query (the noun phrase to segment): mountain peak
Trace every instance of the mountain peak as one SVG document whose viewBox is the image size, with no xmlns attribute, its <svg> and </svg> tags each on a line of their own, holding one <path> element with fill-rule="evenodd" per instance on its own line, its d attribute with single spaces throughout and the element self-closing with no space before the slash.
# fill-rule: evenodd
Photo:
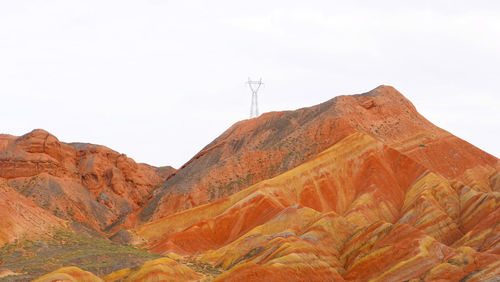
<svg viewBox="0 0 500 282">
<path fill-rule="evenodd" d="M 475 154 L 486 164 L 491 164 L 493 157 L 449 134 L 431 123 L 419 114 L 411 102 L 392 86 L 382 85 L 372 90 L 362 94 L 338 96 L 321 104 L 292 111 L 275 112 L 266 114 L 254 119 L 237 122 L 208 145 L 183 166 L 158 189 L 141 214 L 141 219 L 147 221 L 225 197 L 262 180 L 270 178 L 289 170 L 308 160 L 353 133 L 360 132 L 371 136 L 394 148 L 417 158 L 427 167 L 438 170 L 448 177 L 457 177 L 467 169 L 467 165 L 452 169 L 451 162 L 465 162 Z M 445 137 L 468 153 L 463 155 L 453 155 L 454 160 L 443 158 L 450 166 L 441 166 L 436 163 L 435 152 L 428 151 L 433 147 L 446 146 L 439 141 Z"/>
<path fill-rule="evenodd" d="M 52 137 L 56 139 L 57 139 L 54 135 L 47 131 L 43 129 L 35 129 L 21 136 L 22 139 L 35 138 L 45 138 Z"/>
<path fill-rule="evenodd" d="M 366 93 L 372 93 L 375 95 L 377 95 L 385 93 L 397 93 L 400 95 L 402 95 L 396 88 L 390 85 L 380 85 L 368 92 Z"/>
</svg>

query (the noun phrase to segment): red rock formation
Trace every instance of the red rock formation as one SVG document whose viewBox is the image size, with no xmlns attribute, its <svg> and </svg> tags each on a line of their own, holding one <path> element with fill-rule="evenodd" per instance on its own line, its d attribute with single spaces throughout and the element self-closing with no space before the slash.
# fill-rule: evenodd
<svg viewBox="0 0 500 282">
<path fill-rule="evenodd" d="M 48 237 L 56 228 L 66 228 L 66 223 L 49 212 L 42 209 L 10 187 L 7 184 L 4 180 L 0 180 L 0 247 L 6 243 L 11 243 L 17 240 L 38 238 L 42 236 Z"/>
<path fill-rule="evenodd" d="M 211 143 L 182 167 L 155 192 L 153 197 L 141 214 L 142 220 L 157 219 L 179 211 L 222 198 L 260 181 L 273 177 L 293 168 L 333 145 L 347 136 L 356 132 L 363 132 L 408 156 L 430 170 L 438 173 L 447 178 L 452 178 L 467 182 L 465 171 L 472 168 L 478 168 L 483 173 L 491 171 L 497 159 L 432 124 L 419 114 L 411 103 L 395 89 L 389 86 L 381 86 L 365 94 L 348 96 L 340 96 L 319 105 L 294 111 L 265 113 L 258 118 L 238 122 Z"/>
<path fill-rule="evenodd" d="M 259 183 L 221 200 L 177 213 L 139 227 L 137 233 L 150 243 L 144 247 L 154 252 L 196 256 L 198 261 L 217 266 L 223 271 L 216 281 L 279 280 L 339 281 L 354 280 L 402 281 L 412 279 L 434 279 L 448 277 L 459 280 L 467 276 L 493 277 L 500 272 L 500 243 L 498 230 L 500 201 L 491 184 L 471 187 L 429 171 L 426 167 L 404 154 L 363 133 L 354 133 L 300 166 L 274 178 Z M 486 179 L 495 179 L 499 169 L 493 169 Z M 478 175 L 466 170 L 466 175 Z M 475 212 L 469 212 L 471 206 L 475 206 Z M 482 211 L 492 212 L 486 217 Z"/>
<path fill-rule="evenodd" d="M 238 123 L 201 152 L 165 183 L 164 189 L 157 192 L 158 205 L 152 217 L 158 219 L 137 228 L 137 234 L 150 243 L 144 247 L 154 252 L 167 254 L 174 253 L 195 257 L 198 261 L 218 267 L 223 272 L 216 280 L 227 281 L 262 280 L 270 281 L 287 280 L 332 281 L 355 280 L 402 281 L 412 279 L 435 280 L 445 278 L 456 280 L 467 278 L 473 280 L 494 277 L 500 273 L 499 206 L 499 160 L 464 141 L 431 124 L 418 114 L 408 101 L 392 88 L 382 87 L 367 94 L 334 99 L 321 118 L 310 124 L 304 122 L 289 134 L 284 126 L 282 131 L 262 133 L 269 119 L 310 111 L 324 105 L 287 113 L 272 113 L 257 119 Z M 258 183 L 214 202 L 206 196 L 204 185 L 216 181 L 222 182 L 243 175 L 260 175 L 255 179 L 267 177 L 275 164 L 292 163 L 287 161 L 296 151 L 301 158 L 302 164 L 275 177 Z M 269 155 L 256 145 L 264 139 L 269 141 L 265 147 L 275 149 L 262 164 L 257 160 Z M 328 142 L 334 144 L 322 152 L 305 157 L 305 152 Z M 183 179 L 193 167 L 198 167 L 201 177 L 192 179 Z M 282 141 L 282 136 L 295 136 L 288 150 Z M 236 138 L 250 139 L 232 147 L 227 144 Z M 243 156 L 251 156 L 249 162 L 237 160 Z M 196 207 L 175 213 L 191 205 Z M 246 133 L 245 126 L 255 126 Z M 315 139 L 310 132 L 323 138 Z M 244 171 L 253 166 L 256 170 Z"/>
<path fill-rule="evenodd" d="M 125 155 L 118 153 L 103 146 L 80 143 L 63 143 L 46 131 L 38 129 L 20 137 L 5 135 L 0 135 L 0 177 L 8 180 L 9 185 L 43 208 L 52 212 L 61 218 L 80 222 L 96 230 L 101 230 L 113 224 L 118 225 L 124 222 L 127 215 L 139 209 L 145 202 L 154 188 L 174 171 L 169 166 L 161 170 L 145 164 L 138 164 Z"/>
</svg>

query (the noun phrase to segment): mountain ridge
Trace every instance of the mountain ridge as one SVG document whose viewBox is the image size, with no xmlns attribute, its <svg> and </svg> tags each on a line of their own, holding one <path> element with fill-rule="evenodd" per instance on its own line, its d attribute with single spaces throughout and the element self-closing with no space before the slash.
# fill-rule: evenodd
<svg viewBox="0 0 500 282">
<path fill-rule="evenodd" d="M 296 166 L 329 147 L 348 135 L 358 131 L 364 132 L 417 159 L 428 167 L 445 172 L 446 177 L 456 177 L 466 169 L 467 164 L 451 172 L 452 165 L 441 166 L 432 160 L 434 152 L 426 153 L 435 147 L 451 145 L 470 153 L 462 160 L 480 155 L 482 163 L 490 165 L 495 162 L 495 157 L 454 136 L 450 133 L 435 126 L 419 114 L 409 100 L 391 86 L 383 85 L 363 94 L 338 96 L 318 105 L 290 111 L 266 113 L 257 118 L 237 122 L 209 144 L 184 165 L 155 191 L 152 199 L 141 213 L 140 218 L 143 223 L 175 212 L 227 196 L 259 181 L 275 176 Z M 437 144 L 425 144 L 430 140 L 436 140 L 436 136 L 442 137 Z M 163 203 L 168 200 L 170 204 L 167 208 Z M 298 143 L 302 148 L 293 146 Z"/>
<path fill-rule="evenodd" d="M 37 129 L 18 137 L 4 134 L 0 136 L 0 178 L 6 179 L 9 186 L 41 206 L 63 219 L 79 222 L 96 231 L 101 232 L 126 214 L 138 209 L 157 185 L 171 173 L 175 170 L 169 167 L 160 169 L 144 164 L 138 164 L 124 154 L 119 153 L 104 146 L 85 143 L 67 143 L 61 142 L 53 135 L 43 129 Z"/>
</svg>

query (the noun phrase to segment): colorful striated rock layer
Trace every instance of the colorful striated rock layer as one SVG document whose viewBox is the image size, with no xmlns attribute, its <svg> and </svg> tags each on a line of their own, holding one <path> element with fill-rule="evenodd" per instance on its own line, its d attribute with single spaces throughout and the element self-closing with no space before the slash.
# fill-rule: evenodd
<svg viewBox="0 0 500 282">
<path fill-rule="evenodd" d="M 483 167 L 488 167 L 496 162 L 496 158 L 443 130 L 435 126 L 418 113 L 413 105 L 397 90 L 389 86 L 381 86 L 364 94 L 348 96 L 339 96 L 319 105 L 294 111 L 274 112 L 264 114 L 258 118 L 238 122 L 207 146 L 182 167 L 163 184 L 161 188 L 154 191 L 152 200 L 148 202 L 140 216 L 143 221 L 154 220 L 180 211 L 223 198 L 260 181 L 274 177 L 289 170 L 310 159 L 353 133 L 361 132 L 371 136 L 410 157 L 427 168 L 449 178 L 453 178 L 467 182 L 469 178 L 463 173 L 469 169 L 478 168 L 479 173 L 484 173 Z"/>
<path fill-rule="evenodd" d="M 440 278 L 476 280 L 500 275 L 500 195 L 497 184 L 500 168 L 498 160 L 491 166 L 466 170 L 465 174 L 471 176 L 469 184 L 442 176 L 399 151 L 364 133 L 354 133 L 302 165 L 279 176 L 259 183 L 221 200 L 181 212 L 138 227 L 138 234 L 149 242 L 147 248 L 151 251 L 164 254 L 175 253 L 188 256 L 196 256 L 197 260 L 219 267 L 223 273 L 215 280 L 234 281 L 277 281 L 285 279 L 296 281 L 332 281 L 355 280 L 402 281 L 412 279 L 434 280 Z"/>
<path fill-rule="evenodd" d="M 212 280 L 221 281 L 462 281 L 496 281 L 500 279 L 500 160 L 435 126 L 418 114 L 411 103 L 392 87 L 382 86 L 364 94 L 338 97 L 320 105 L 295 111 L 265 114 L 258 118 L 237 123 L 204 149 L 153 192 L 144 209 L 137 209 L 143 222 L 124 234 L 133 234 L 144 249 L 167 257 L 150 261 L 139 267 L 122 269 L 101 277 L 106 281 Z"/>
<path fill-rule="evenodd" d="M 110 274 L 104 277 L 105 282 L 126 281 L 179 281 L 198 281 L 205 277 L 190 268 L 169 258 L 165 257 L 147 262 L 138 269 L 124 269 Z"/>
<path fill-rule="evenodd" d="M 103 146 L 80 143 L 71 143 L 67 144 L 59 141 L 56 137 L 43 130 L 38 129 L 20 137 L 8 135 L 0 135 L 0 179 L 4 178 L 8 185 L 37 205 L 62 219 L 80 223 L 84 226 L 99 231 L 108 230 L 126 223 L 127 216 L 132 214 L 140 209 L 155 187 L 176 170 L 168 167 L 159 169 L 145 164 L 138 164 L 125 155 L 118 153 Z"/>
</svg>

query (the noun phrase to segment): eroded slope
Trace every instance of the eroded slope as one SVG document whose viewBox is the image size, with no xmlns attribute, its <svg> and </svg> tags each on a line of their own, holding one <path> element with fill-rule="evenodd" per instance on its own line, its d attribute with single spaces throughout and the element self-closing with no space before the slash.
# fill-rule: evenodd
<svg viewBox="0 0 500 282">
<path fill-rule="evenodd" d="M 401 93 L 389 86 L 381 86 L 365 94 L 346 96 L 339 96 L 319 105 L 294 111 L 274 112 L 264 114 L 258 118 L 238 122 L 202 150 L 165 182 L 162 187 L 154 192 L 152 199 L 141 213 L 141 219 L 145 221 L 156 219 L 193 207 L 223 198 L 260 181 L 276 176 L 289 170 L 312 158 L 344 138 L 356 132 L 362 132 L 375 138 L 405 154 L 425 167 L 446 177 L 467 181 L 465 171 L 475 168 L 478 174 L 488 174 L 497 161 L 495 157 L 488 154 L 432 124 L 419 114 L 411 103 Z"/>
<path fill-rule="evenodd" d="M 218 267 L 223 273 L 216 279 L 229 281 L 256 280 L 274 281 L 306 279 L 310 281 L 359 280 L 401 281 L 416 278 L 429 280 L 445 277 L 457 278 L 495 276 L 500 271 L 498 249 L 500 245 L 497 229 L 500 222 L 497 215 L 500 204 L 500 197 L 495 182 L 498 168 L 492 169 L 486 178 L 471 187 L 433 172 L 404 154 L 363 133 L 354 133 L 309 161 L 283 174 L 252 186 L 225 199 L 184 211 L 141 226 L 137 233 L 151 243 L 146 247 L 151 251 L 166 254 L 174 253 L 196 257 L 199 261 Z"/>
<path fill-rule="evenodd" d="M 9 185 L 42 208 L 51 212 L 62 219 L 78 222 L 94 230 L 107 230 L 126 223 L 126 217 L 139 209 L 145 202 L 154 188 L 164 179 L 172 173 L 174 169 L 164 168 L 160 169 L 144 164 L 139 164 L 125 155 L 118 153 L 103 146 L 80 143 L 73 143 L 67 144 L 59 141 L 56 137 L 45 131 L 38 129 L 20 137 L 8 135 L 0 135 L 0 178 L 6 179 Z M 128 225 L 132 226 L 133 221 Z"/>
</svg>

